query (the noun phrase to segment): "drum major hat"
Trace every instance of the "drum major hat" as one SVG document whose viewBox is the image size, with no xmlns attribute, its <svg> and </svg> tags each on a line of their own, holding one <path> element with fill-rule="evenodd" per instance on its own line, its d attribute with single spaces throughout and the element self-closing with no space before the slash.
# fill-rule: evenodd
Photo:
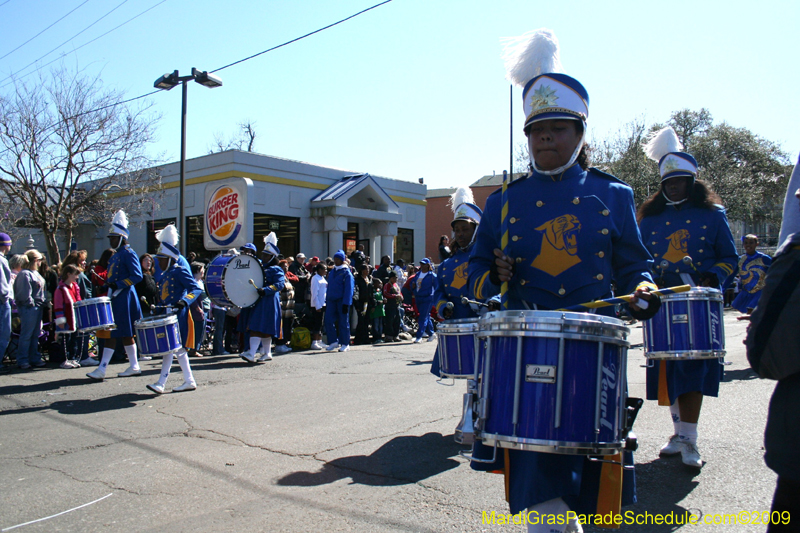
<svg viewBox="0 0 800 533">
<path fill-rule="evenodd" d="M 463 220 L 478 225 L 482 216 L 482 211 L 474 202 L 473 193 L 469 187 L 460 187 L 450 196 L 449 205 L 453 212 L 454 216 L 450 226 L 453 227 L 454 223 L 459 220 Z"/>
<path fill-rule="evenodd" d="M 542 28 L 505 41 L 504 58 L 508 79 L 523 88 L 523 107 L 526 119 L 524 129 L 536 121 L 555 119 L 565 119 L 587 121 L 589 112 L 589 94 L 579 81 L 565 74 L 561 64 L 558 40 L 551 30 Z"/>
<path fill-rule="evenodd" d="M 179 240 L 179 234 L 174 224 L 170 224 L 155 234 L 156 239 L 161 243 L 156 255 L 163 257 L 171 258 L 176 260 L 180 257 L 180 253 L 177 247 Z"/>
<path fill-rule="evenodd" d="M 124 211 L 120 209 L 113 216 L 110 229 L 109 230 L 108 237 L 115 236 L 120 236 L 126 239 L 129 239 L 128 222 L 128 218 Z"/>
<path fill-rule="evenodd" d="M 281 253 L 277 245 L 278 239 L 274 232 L 270 232 L 264 239 L 265 246 L 261 253 L 266 254 L 277 256 Z"/>
<path fill-rule="evenodd" d="M 665 180 L 675 177 L 691 177 L 694 181 L 697 177 L 698 167 L 697 161 L 689 154 L 681 151 L 683 147 L 671 125 L 649 135 L 648 141 L 643 148 L 647 156 L 658 163 L 662 184 Z"/>
</svg>

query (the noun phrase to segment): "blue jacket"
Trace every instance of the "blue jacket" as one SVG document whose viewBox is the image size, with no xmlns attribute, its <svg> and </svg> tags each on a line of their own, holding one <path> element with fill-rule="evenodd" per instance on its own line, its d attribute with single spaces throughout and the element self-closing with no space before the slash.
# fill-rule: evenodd
<svg viewBox="0 0 800 533">
<path fill-rule="evenodd" d="M 432 270 L 420 280 L 420 276 L 422 272 L 417 273 L 411 284 L 412 288 L 412 293 L 418 301 L 433 301 L 435 291 L 438 284 L 436 275 Z"/>
<path fill-rule="evenodd" d="M 461 303 L 461 297 L 473 298 L 468 282 L 468 272 L 470 247 L 465 250 L 460 249 L 439 265 L 437 273 L 437 288 L 434 296 L 436 309 L 439 316 L 443 317 L 443 311 L 448 302 L 453 302 L 453 310 L 452 319 L 476 318 L 477 314 L 470 306 Z"/>
<path fill-rule="evenodd" d="M 269 266 L 264 268 L 264 284 L 263 289 L 265 293 L 249 311 L 240 315 L 240 321 L 243 315 L 248 322 L 248 328 L 253 331 L 275 336 L 279 335 L 281 331 L 281 316 L 280 293 L 285 285 L 285 274 L 282 268 L 278 266 Z"/>
<path fill-rule="evenodd" d="M 107 284 L 114 284 L 117 288 L 110 291 L 112 310 L 117 328 L 110 333 L 113 338 L 134 337 L 134 322 L 142 317 L 141 310 L 138 296 L 134 286 L 143 279 L 139 258 L 132 248 L 126 244 L 114 253 L 109 260 L 107 271 Z M 117 289 L 121 290 L 117 293 Z"/>
<path fill-rule="evenodd" d="M 196 325 L 189 329 L 189 322 L 191 318 L 189 308 L 203 292 L 203 289 L 193 276 L 186 260 L 182 261 L 177 260 L 165 271 L 161 271 L 157 286 L 157 298 L 161 305 L 170 306 L 176 306 L 179 301 L 184 301 L 187 306 L 177 312 L 177 317 L 181 338 L 182 345 L 187 348 L 194 348 L 196 344 L 196 337 L 200 333 L 196 333 Z"/>
<path fill-rule="evenodd" d="M 585 172 L 576 164 L 565 171 L 560 181 L 535 172 L 527 177 L 511 183 L 508 189 L 508 255 L 516 259 L 515 272 L 509 284 L 509 309 L 521 309 L 533 303 L 541 309 L 557 309 L 611 296 L 611 284 L 615 280 L 620 294 L 630 293 L 644 283 L 653 286 L 650 274 L 652 259 L 642 243 L 635 217 L 632 188 L 616 178 L 592 168 Z M 490 266 L 494 259 L 493 249 L 501 247 L 501 193 L 499 189 L 489 197 L 477 233 L 468 268 L 469 284 L 476 299 L 485 300 L 499 293 L 501 287 L 490 282 Z"/>
<path fill-rule="evenodd" d="M 327 279 L 328 284 L 326 298 L 326 302 L 336 301 L 344 305 L 352 305 L 354 290 L 354 278 L 350 270 L 345 264 L 340 267 L 336 267 L 329 271 Z"/>
<path fill-rule="evenodd" d="M 641 233 L 648 251 L 652 254 L 656 266 L 655 277 L 661 286 L 684 285 L 680 274 L 689 274 L 697 285 L 701 273 L 716 274 L 720 287 L 733 272 L 738 259 L 733 239 L 724 210 L 720 205 L 717 209 L 710 209 L 680 205 L 666 207 L 662 213 L 644 218 L 640 223 Z M 691 257 L 694 268 L 682 260 L 687 256 Z M 661 269 L 662 261 L 667 261 L 666 269 Z"/>
</svg>

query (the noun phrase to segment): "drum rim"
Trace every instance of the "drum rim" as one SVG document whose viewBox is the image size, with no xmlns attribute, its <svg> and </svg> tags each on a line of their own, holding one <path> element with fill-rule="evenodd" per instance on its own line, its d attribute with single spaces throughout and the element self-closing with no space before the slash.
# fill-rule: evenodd
<svg viewBox="0 0 800 533">
<path fill-rule="evenodd" d="M 141 350 L 141 346 L 139 346 L 137 341 L 137 347 L 140 351 L 140 355 L 143 355 L 153 357 L 162 357 L 167 355 L 176 353 L 180 351 L 181 347 L 171 350 L 163 352 L 151 353 L 146 353 Z"/>
<path fill-rule="evenodd" d="M 232 259 L 241 255 L 242 254 L 232 255 L 221 253 L 209 262 L 210 267 L 218 258 L 227 257 L 230 259 L 223 265 L 221 265 L 222 273 L 223 274 L 220 278 L 220 287 L 225 298 L 224 301 L 210 295 L 207 289 L 208 285 L 207 277 L 208 277 L 210 269 L 207 268 L 203 281 L 204 287 L 206 293 L 214 304 L 220 307 L 228 307 L 232 306 L 242 309 L 248 309 L 254 307 L 258 302 L 259 298 L 256 298 L 253 304 L 245 306 L 240 306 L 233 302 L 230 298 L 224 282 L 224 274 Z M 264 278 L 263 265 L 257 257 L 247 256 L 256 260 L 260 267 L 261 275 L 263 284 Z"/>
<path fill-rule="evenodd" d="M 143 327 L 139 328 L 141 326 L 145 326 L 149 327 L 152 326 L 157 327 L 157 326 L 173 324 L 178 322 L 177 315 L 173 314 L 162 316 L 160 315 L 148 317 L 143 317 L 138 320 L 134 321 L 134 327 L 141 329 L 147 329 Z"/>
<path fill-rule="evenodd" d="M 476 440 L 480 440 L 485 446 L 505 448 L 517 450 L 550 453 L 561 455 L 614 455 L 624 449 L 625 441 L 600 443 L 563 441 L 555 441 L 539 439 L 531 439 L 481 432 L 476 436 Z"/>
<path fill-rule="evenodd" d="M 441 335 L 447 335 L 468 334 L 475 333 L 479 330 L 479 326 L 477 322 L 473 324 L 454 324 L 447 326 L 443 323 L 438 325 L 437 333 Z"/>
<path fill-rule="evenodd" d="M 626 336 L 630 334 L 631 328 L 622 320 L 612 317 L 587 313 L 579 313 L 556 311 L 540 311 L 517 310 L 513 311 L 498 311 L 485 314 L 480 320 L 480 331 L 486 333 L 499 330 L 494 329 L 491 325 L 500 324 L 517 323 L 526 324 L 530 323 L 539 324 L 556 324 L 572 326 L 600 328 L 605 330 L 622 332 Z M 568 317 L 564 315 L 579 315 L 586 318 Z M 525 319 L 530 317 L 539 318 L 535 321 Z M 505 331 L 519 331 L 514 328 Z M 504 313 L 502 316 L 497 313 Z"/>
<path fill-rule="evenodd" d="M 709 287 L 694 287 L 690 290 L 685 292 L 661 295 L 662 304 L 665 301 L 688 300 L 688 301 L 719 302 L 723 302 L 723 295 L 720 290 Z"/>
<path fill-rule="evenodd" d="M 80 328 L 75 331 L 82 334 L 91 333 L 97 331 L 106 330 L 110 331 L 115 329 L 116 331 L 117 327 L 115 323 L 110 325 L 107 324 L 103 325 L 91 326 L 87 328 Z"/>
<path fill-rule="evenodd" d="M 687 360 L 706 360 L 724 358 L 726 355 L 726 350 L 697 350 L 675 351 L 662 351 L 645 353 L 645 359 L 682 361 Z"/>
<path fill-rule="evenodd" d="M 593 334 L 553 331 L 517 330 L 497 330 L 491 331 L 482 330 L 482 334 L 479 338 L 509 337 L 510 338 L 524 337 L 529 338 L 541 338 L 574 340 L 594 342 L 601 342 L 624 348 L 630 348 L 631 342 L 625 337 L 612 337 Z"/>
<path fill-rule="evenodd" d="M 110 303 L 111 299 L 105 295 L 100 297 L 90 298 L 81 300 L 77 302 L 74 302 L 73 307 L 80 307 L 92 304 L 105 303 Z"/>
</svg>

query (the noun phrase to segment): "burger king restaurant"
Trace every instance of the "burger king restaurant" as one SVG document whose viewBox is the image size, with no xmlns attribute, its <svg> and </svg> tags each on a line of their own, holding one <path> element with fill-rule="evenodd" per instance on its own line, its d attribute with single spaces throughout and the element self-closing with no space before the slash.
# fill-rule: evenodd
<svg viewBox="0 0 800 533">
<path fill-rule="evenodd" d="M 339 248 L 351 253 L 361 243 L 374 264 L 384 255 L 415 262 L 425 256 L 426 185 L 410 182 L 235 150 L 230 150 L 187 160 L 184 201 L 186 236 L 186 249 L 203 258 L 211 258 L 221 252 L 252 241 L 260 251 L 263 247 L 263 237 L 270 232 L 276 233 L 281 254 L 292 257 L 302 251 L 307 256 L 332 256 Z M 151 208 L 145 217 L 131 214 L 129 243 L 139 254 L 156 252 L 155 231 L 177 221 L 179 208 L 179 163 L 172 163 L 157 168 L 162 177 L 162 193 L 153 196 Z M 90 251 L 90 257 L 98 257 L 108 245 L 106 227 L 83 226 L 75 233 L 79 246 Z"/>
</svg>

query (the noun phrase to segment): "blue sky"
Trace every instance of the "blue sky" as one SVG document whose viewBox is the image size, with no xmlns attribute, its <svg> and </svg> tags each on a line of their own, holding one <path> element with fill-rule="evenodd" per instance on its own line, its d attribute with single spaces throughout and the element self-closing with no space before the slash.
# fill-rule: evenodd
<svg viewBox="0 0 800 533">
<path fill-rule="evenodd" d="M 541 27 L 553 28 L 560 41 L 563 68 L 586 86 L 590 96 L 590 138 L 601 139 L 639 116 L 650 122 L 665 121 L 673 110 L 708 108 L 717 122 L 724 121 L 780 143 L 795 161 L 800 147 L 797 53 L 800 43 L 795 26 L 800 17 L 800 3 L 795 0 L 758 2 L 723 1 L 659 2 L 416 0 L 395 0 L 324 32 L 219 72 L 225 86 L 211 90 L 196 84 L 189 86 L 187 158 L 206 154 L 216 133 L 232 136 L 239 121 L 254 120 L 258 134 L 256 152 L 409 181 L 423 177 L 431 188 L 463 185 L 508 167 L 509 155 L 509 84 L 504 77 L 500 39 Z M 129 0 L 110 15 L 39 63 L 44 63 L 74 49 L 153 6 L 151 10 L 113 32 L 63 58 L 64 65 L 101 76 L 103 83 L 132 97 L 150 92 L 156 77 L 176 69 L 187 75 L 192 67 L 213 70 L 329 24 L 376 4 L 380 0 L 226 0 Z M 0 0 L 0 57 L 6 54 L 78 6 L 74 13 L 0 61 L 0 79 L 4 79 L 85 28 L 124 0 L 60 0 Z M 173 162 L 180 156 L 180 89 L 149 96 L 161 118 L 151 154 Z M 514 88 L 514 142 L 522 141 L 520 89 Z"/>
</svg>

